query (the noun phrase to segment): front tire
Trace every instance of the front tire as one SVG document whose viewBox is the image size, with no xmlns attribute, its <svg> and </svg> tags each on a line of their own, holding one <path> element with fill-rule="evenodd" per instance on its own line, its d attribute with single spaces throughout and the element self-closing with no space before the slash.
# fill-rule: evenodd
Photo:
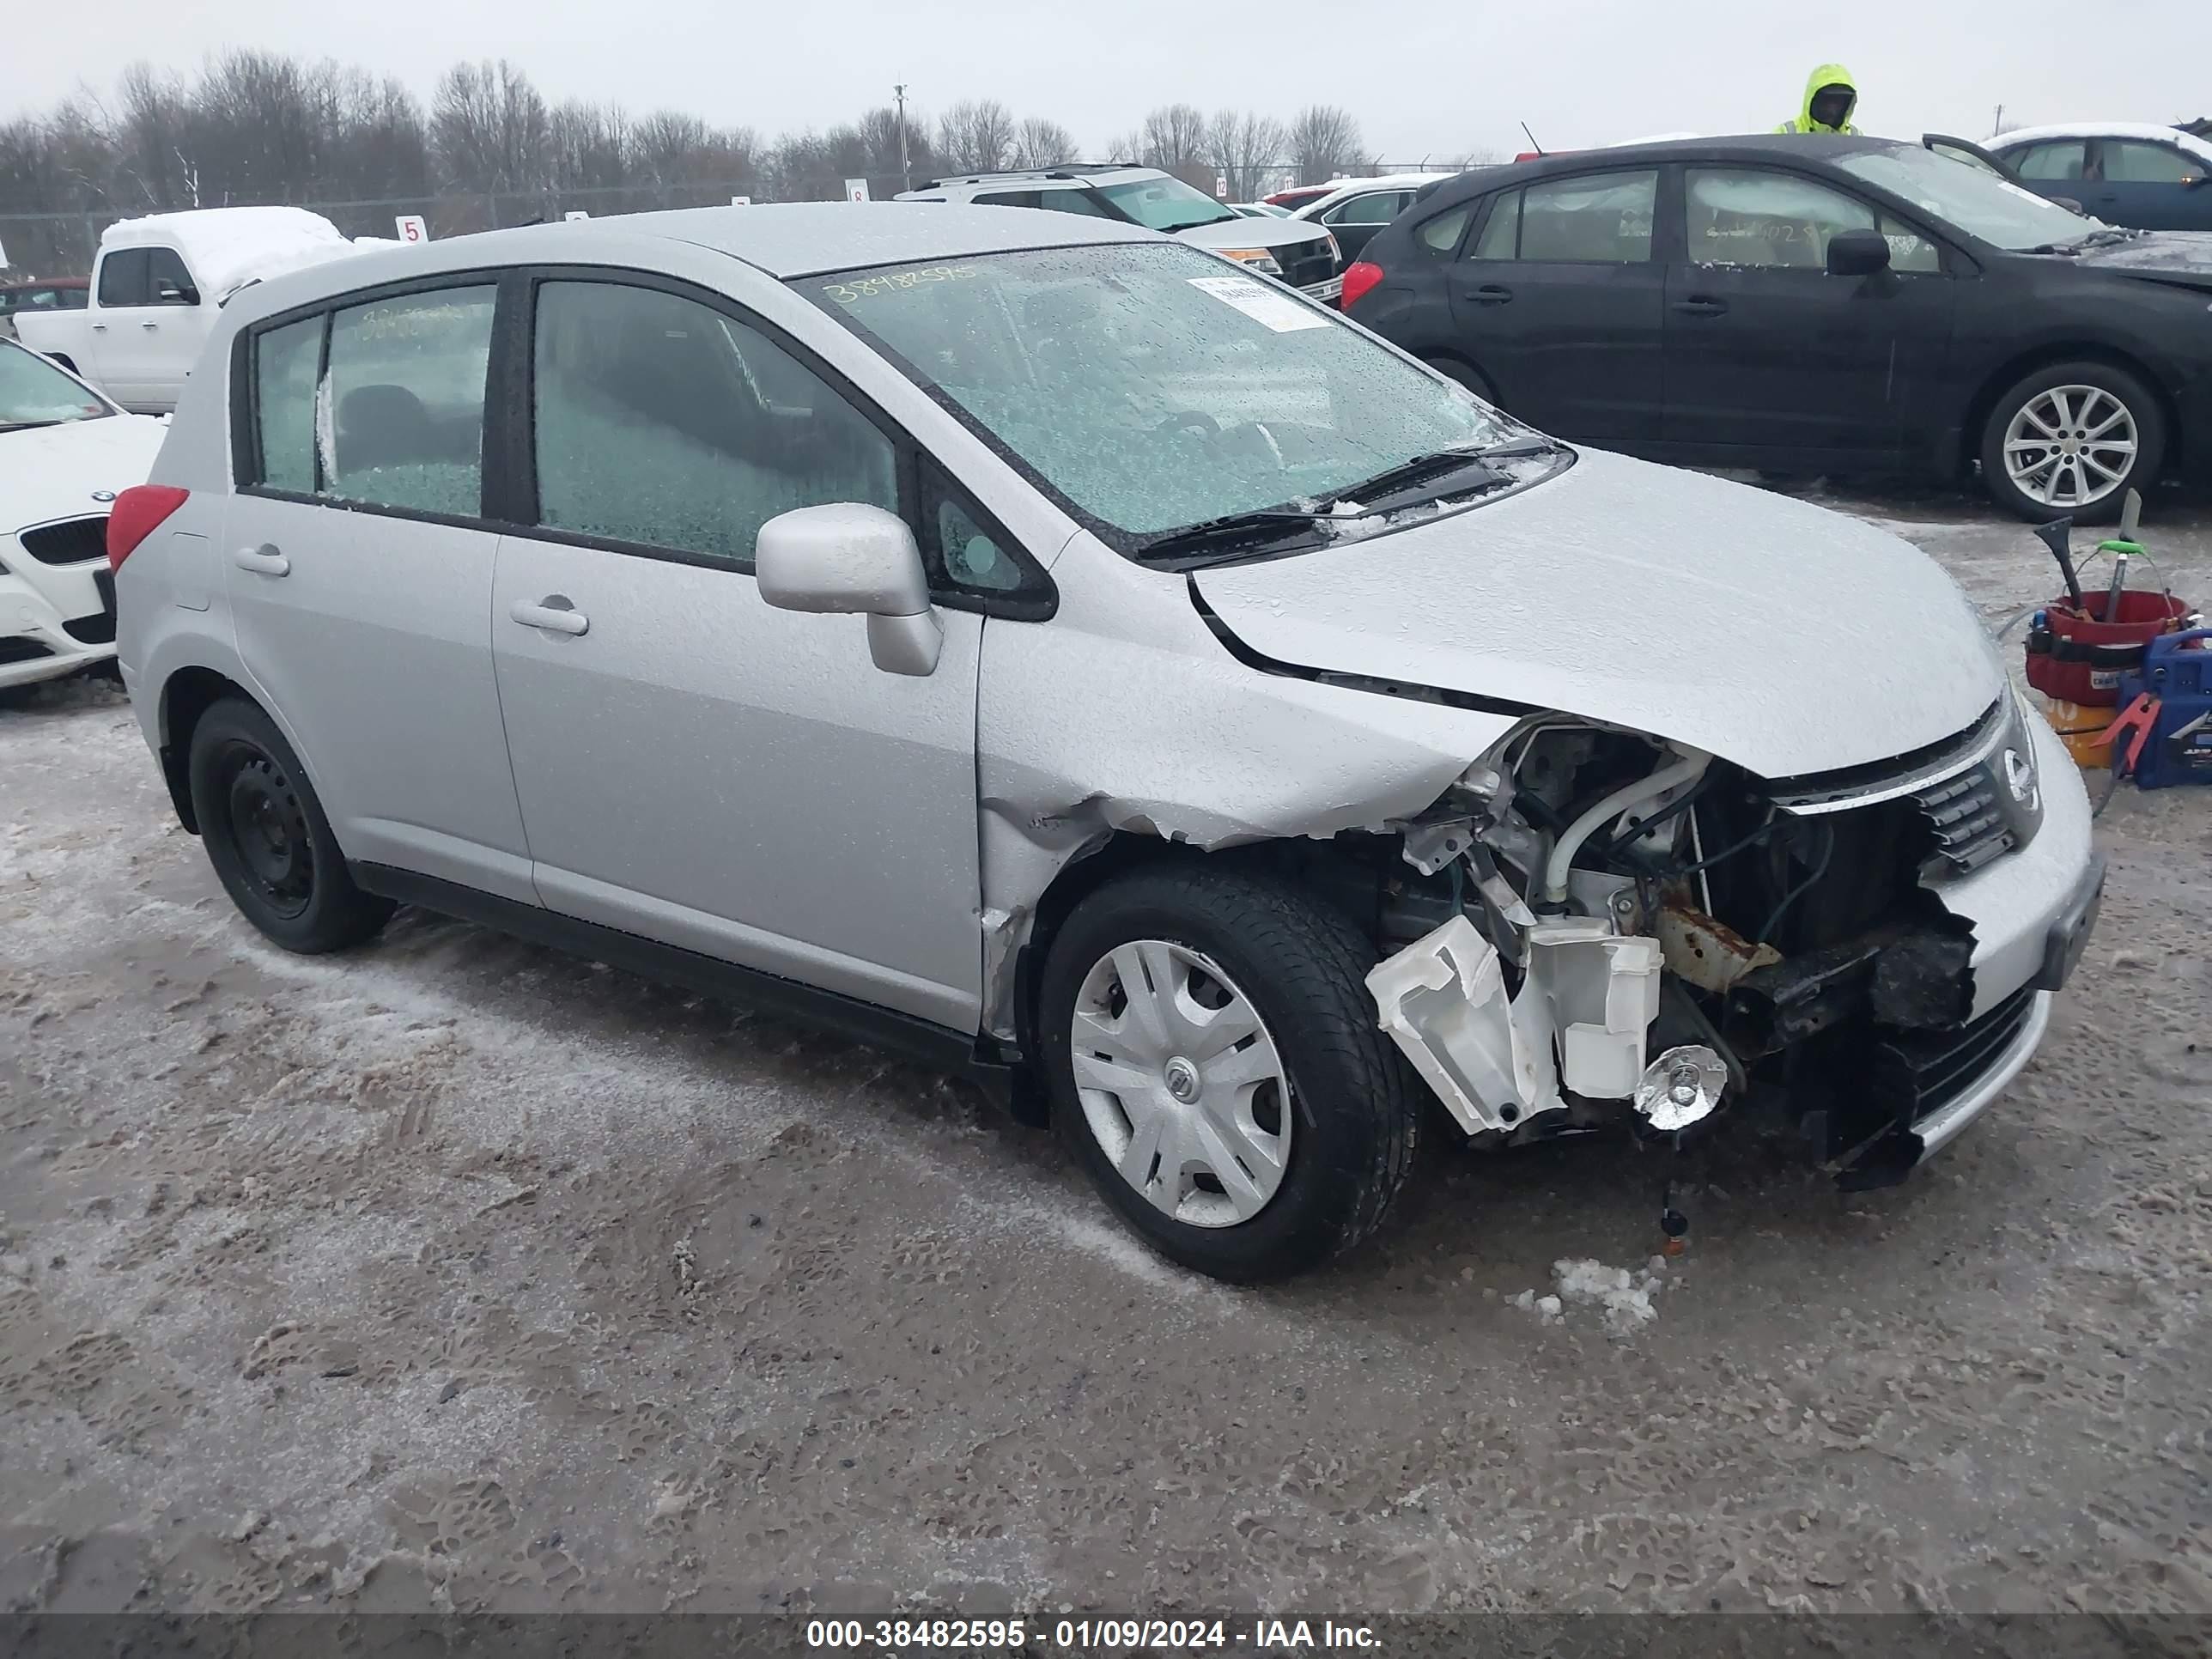
<svg viewBox="0 0 2212 1659">
<path fill-rule="evenodd" d="M 1995 400 L 1982 434 L 1980 459 L 1984 486 L 1998 504 L 2023 519 L 2040 524 L 2066 515 L 2085 524 L 2109 523 L 2118 519 L 2128 489 L 2146 490 L 2158 477 L 2166 447 L 2165 420 L 2156 398 L 2136 375 L 2104 363 L 2083 361 L 2055 364 L 2023 378 Z"/>
<path fill-rule="evenodd" d="M 266 712 L 244 699 L 225 698 L 207 709 L 192 731 L 187 772 L 195 816 L 214 871 L 241 914 L 273 942 L 297 953 L 320 954 L 358 945 L 379 932 L 396 908 L 391 902 L 365 893 L 352 882 L 325 816 L 297 757 Z"/>
<path fill-rule="evenodd" d="M 1287 1277 L 1352 1248 L 1374 1231 L 1411 1170 L 1421 1115 L 1406 1068 L 1380 1029 L 1363 981 L 1375 949 L 1349 922 L 1282 882 L 1231 870 L 1184 866 L 1137 872 L 1104 886 L 1079 904 L 1054 939 L 1041 983 L 1038 1027 L 1054 1124 L 1108 1203 L 1159 1252 L 1186 1267 L 1224 1280 L 1250 1283 Z"/>
</svg>

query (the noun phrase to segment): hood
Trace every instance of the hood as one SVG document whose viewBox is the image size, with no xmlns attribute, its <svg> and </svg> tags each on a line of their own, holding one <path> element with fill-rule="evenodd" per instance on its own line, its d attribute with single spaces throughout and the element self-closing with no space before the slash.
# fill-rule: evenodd
<svg viewBox="0 0 2212 1659">
<path fill-rule="evenodd" d="M 1972 725 L 2004 690 L 2006 677 L 1984 625 L 1951 577 L 1908 542 L 1838 513 L 1694 473 L 1586 451 L 1572 468 L 1516 495 L 1418 526 L 1278 560 L 1196 571 L 1190 580 L 1223 624 L 1254 650 L 1287 665 L 1458 691 L 1577 714 L 1692 744 L 1773 780 L 1881 762 L 1953 736 Z"/>
<path fill-rule="evenodd" d="M 1208 249 L 1257 247 L 1293 247 L 1320 242 L 1328 234 L 1326 228 L 1317 223 L 1292 219 L 1239 217 L 1212 222 L 1174 233 L 1175 238 Z"/>
<path fill-rule="evenodd" d="M 2153 233 L 2105 246 L 2087 248 L 2076 257 L 2082 266 L 2142 276 L 2179 285 L 2212 290 L 2212 233 L 2200 232 Z"/>
<path fill-rule="evenodd" d="M 1815 125 L 1812 116 L 1813 99 L 1820 89 L 1829 85 L 1842 84 L 1850 88 L 1854 100 L 1851 113 L 1856 115 L 1858 90 L 1855 79 L 1844 65 L 1832 63 L 1817 67 L 1808 78 L 1802 100 L 1797 118 L 1800 132 L 1855 131 L 1848 116 L 1843 128 L 1833 128 Z"/>
<path fill-rule="evenodd" d="M 146 482 L 167 429 L 160 418 L 118 414 L 100 419 L 0 433 L 0 535 L 58 520 L 106 514 L 110 503 L 94 500 L 94 491 L 115 493 Z"/>
</svg>

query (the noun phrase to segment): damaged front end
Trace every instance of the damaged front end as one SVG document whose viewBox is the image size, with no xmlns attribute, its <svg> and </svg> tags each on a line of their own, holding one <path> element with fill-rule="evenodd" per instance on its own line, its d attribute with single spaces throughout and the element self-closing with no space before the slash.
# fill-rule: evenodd
<svg viewBox="0 0 2212 1659">
<path fill-rule="evenodd" d="M 1382 920 L 1386 956 L 1367 976 L 1380 1021 L 1468 1137 L 1492 1144 L 1628 1122 L 1644 1133 L 1679 1138 L 1723 1106 L 1759 1096 L 1786 1102 L 1826 1158 L 1866 1184 L 1903 1173 L 1911 1126 L 1983 1074 L 2035 1012 L 2033 985 L 1976 1014 L 1973 923 L 1944 906 L 1943 886 L 2028 843 L 2041 823 L 2031 744 L 2009 697 L 1955 740 L 1858 775 L 1772 782 L 1695 749 L 1576 719 L 1545 714 L 1522 722 L 1422 814 L 1400 823 L 1404 868 L 1388 886 Z"/>
</svg>

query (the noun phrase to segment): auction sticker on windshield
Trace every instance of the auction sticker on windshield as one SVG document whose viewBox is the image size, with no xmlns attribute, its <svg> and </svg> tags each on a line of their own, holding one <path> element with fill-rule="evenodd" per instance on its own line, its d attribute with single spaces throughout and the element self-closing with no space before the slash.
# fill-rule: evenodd
<svg viewBox="0 0 2212 1659">
<path fill-rule="evenodd" d="M 1187 279 L 1191 285 L 1254 319 L 1276 332 L 1328 326 L 1328 318 L 1284 294 L 1271 291 L 1255 279 L 1240 276 L 1206 276 Z"/>
</svg>

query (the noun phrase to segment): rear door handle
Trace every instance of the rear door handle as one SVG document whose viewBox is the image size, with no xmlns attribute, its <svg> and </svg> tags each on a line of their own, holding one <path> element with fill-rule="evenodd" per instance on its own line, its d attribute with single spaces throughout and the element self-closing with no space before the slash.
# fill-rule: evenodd
<svg viewBox="0 0 2212 1659">
<path fill-rule="evenodd" d="M 565 596 L 555 594 L 537 604 L 518 601 L 510 606 L 510 619 L 527 627 L 571 636 L 581 636 L 588 631 L 588 617 L 574 609 Z"/>
<path fill-rule="evenodd" d="M 234 563 L 241 569 L 260 574 L 274 577 L 285 577 L 289 572 L 289 559 L 271 544 L 264 544 L 258 547 L 238 549 L 233 555 Z"/>
<path fill-rule="evenodd" d="M 107 325 L 104 322 L 95 321 L 90 325 L 94 331 L 106 331 Z"/>
<path fill-rule="evenodd" d="M 1725 313 L 1729 307 L 1725 301 L 1702 296 L 1694 296 L 1674 303 L 1672 308 L 1678 313 L 1694 317 L 1712 317 Z"/>
<path fill-rule="evenodd" d="M 158 322 L 149 319 L 141 321 L 140 327 L 149 331 L 158 328 Z"/>
<path fill-rule="evenodd" d="M 1468 292 L 1468 300 L 1479 304 L 1493 305 L 1510 302 L 1514 297 L 1513 290 L 1508 287 L 1498 284 L 1482 284 Z"/>
</svg>

